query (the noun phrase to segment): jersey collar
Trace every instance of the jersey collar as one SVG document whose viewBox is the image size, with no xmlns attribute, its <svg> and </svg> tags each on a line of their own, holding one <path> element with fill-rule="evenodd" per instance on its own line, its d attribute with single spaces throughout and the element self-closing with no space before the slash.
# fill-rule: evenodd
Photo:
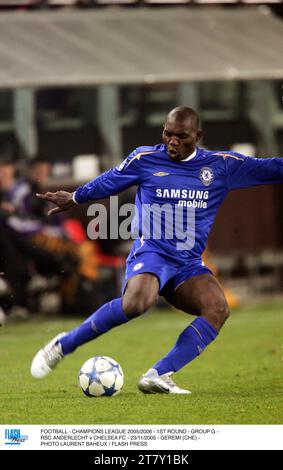
<svg viewBox="0 0 283 470">
<path fill-rule="evenodd" d="M 190 160 L 194 158 L 196 156 L 197 150 L 196 148 L 195 151 L 186 158 L 184 159 L 179 161 L 179 163 L 185 162 Z"/>
</svg>

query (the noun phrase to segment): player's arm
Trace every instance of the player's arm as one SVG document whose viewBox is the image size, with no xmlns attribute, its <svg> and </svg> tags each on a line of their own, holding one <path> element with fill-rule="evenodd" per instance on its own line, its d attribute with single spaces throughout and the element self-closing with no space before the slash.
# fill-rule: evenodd
<svg viewBox="0 0 283 470">
<path fill-rule="evenodd" d="M 79 187 L 73 193 L 61 190 L 53 193 L 48 191 L 44 194 L 37 194 L 36 196 L 41 199 L 54 203 L 56 207 L 52 208 L 48 213 L 49 215 L 68 210 L 76 204 L 79 204 L 105 198 L 118 193 L 132 186 L 140 183 L 141 173 L 139 163 L 139 156 L 138 149 L 136 149 L 118 166 L 107 171 L 88 183 Z"/>
<path fill-rule="evenodd" d="M 260 185 L 279 183 L 283 183 L 283 158 L 255 158 L 249 157 L 239 154 L 232 154 L 229 156 L 225 157 L 226 168 L 227 184 L 229 190 L 244 188 Z"/>
</svg>

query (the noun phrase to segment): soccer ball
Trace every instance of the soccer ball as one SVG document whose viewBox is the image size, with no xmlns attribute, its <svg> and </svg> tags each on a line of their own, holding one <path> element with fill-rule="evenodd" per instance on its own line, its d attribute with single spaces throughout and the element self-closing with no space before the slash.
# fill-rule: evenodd
<svg viewBox="0 0 283 470">
<path fill-rule="evenodd" d="M 90 397 L 111 396 L 117 395 L 122 389 L 124 382 L 124 375 L 120 365 L 113 359 L 105 356 L 97 356 L 91 358 L 84 363 L 79 373 L 79 384 L 81 387 L 84 394 Z"/>
</svg>

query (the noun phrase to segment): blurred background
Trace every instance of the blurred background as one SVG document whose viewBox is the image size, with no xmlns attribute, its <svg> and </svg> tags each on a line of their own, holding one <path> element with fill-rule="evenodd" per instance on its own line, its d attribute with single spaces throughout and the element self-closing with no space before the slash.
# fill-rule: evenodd
<svg viewBox="0 0 283 470">
<path fill-rule="evenodd" d="M 25 319 L 37 314 L 87 315 L 103 303 L 120 294 L 126 256 L 130 248 L 129 242 L 114 240 L 89 241 L 86 234 L 87 218 L 86 206 L 79 207 L 62 216 L 47 218 L 47 205 L 34 197 L 36 192 L 63 189 L 70 191 L 120 162 L 134 148 L 141 145 L 154 145 L 160 142 L 163 122 L 169 110 L 178 105 L 187 105 L 200 111 L 204 136 L 201 145 L 209 149 L 232 150 L 252 156 L 269 157 L 283 155 L 283 1 L 231 0 L 221 1 L 183 0 L 0 0 L 0 288 L 1 322 L 11 319 Z M 211 234 L 205 260 L 212 267 L 224 286 L 231 306 L 266 297 L 283 296 L 283 186 L 277 185 L 232 192 L 221 208 Z M 134 189 L 120 195 L 119 202 L 133 201 Z M 108 209 L 110 202 L 102 201 Z"/>
</svg>

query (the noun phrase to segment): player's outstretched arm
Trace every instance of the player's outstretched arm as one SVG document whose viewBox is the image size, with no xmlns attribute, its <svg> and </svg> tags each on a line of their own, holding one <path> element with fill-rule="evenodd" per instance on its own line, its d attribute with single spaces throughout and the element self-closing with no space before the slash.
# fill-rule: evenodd
<svg viewBox="0 0 283 470">
<path fill-rule="evenodd" d="M 36 194 L 37 198 L 51 202 L 55 204 L 57 206 L 48 211 L 48 215 L 51 215 L 68 210 L 75 205 L 75 203 L 73 199 L 73 193 L 61 190 L 53 193 L 51 192 L 47 192 L 43 194 L 39 194 L 39 193 Z"/>
<path fill-rule="evenodd" d="M 135 149 L 122 163 L 116 167 L 110 169 L 98 176 L 94 179 L 77 188 L 74 193 L 63 191 L 51 192 L 47 192 L 43 194 L 37 194 L 38 198 L 54 203 L 57 206 L 49 211 L 47 215 L 52 215 L 69 209 L 75 205 L 73 204 L 81 204 L 105 198 L 117 194 L 131 186 L 140 184 L 141 176 L 141 171 L 139 161 L 142 155 L 145 155 L 151 152 L 137 153 L 138 149 Z"/>
<path fill-rule="evenodd" d="M 227 183 L 229 190 L 245 188 L 260 185 L 279 183 L 283 183 L 283 158 L 274 157 L 272 158 L 254 158 L 239 154 L 235 154 L 230 158 L 226 158 L 227 178 Z"/>
</svg>

